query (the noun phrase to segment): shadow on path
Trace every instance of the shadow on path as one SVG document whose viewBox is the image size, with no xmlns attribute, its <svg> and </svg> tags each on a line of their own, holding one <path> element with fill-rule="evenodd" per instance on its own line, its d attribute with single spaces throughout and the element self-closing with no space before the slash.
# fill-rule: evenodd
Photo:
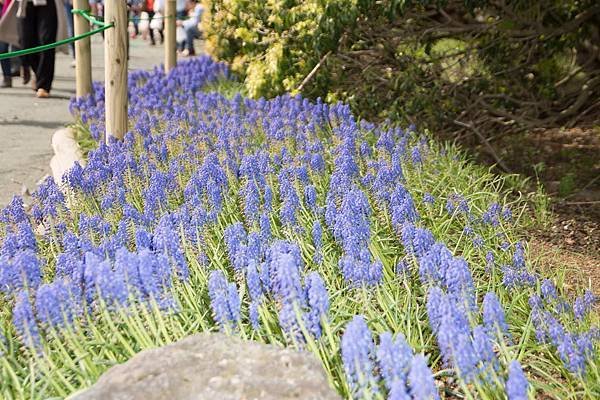
<svg viewBox="0 0 600 400">
<path fill-rule="evenodd" d="M 35 92 L 32 90 L 25 92 L 12 92 L 9 94 L 7 94 L 7 97 L 31 98 L 33 102 L 34 101 L 46 102 L 50 102 L 54 99 L 55 100 L 70 100 L 71 96 L 64 94 L 58 94 L 55 92 L 51 92 L 51 97 L 48 99 L 37 99 L 35 96 Z M 61 89 L 60 92 L 71 93 L 71 91 L 66 89 Z M 73 95 L 75 94 L 75 91 L 72 91 Z"/>
<path fill-rule="evenodd" d="M 15 126 L 24 126 L 42 128 L 49 129 L 53 129 L 60 128 L 65 126 L 65 121 L 47 121 L 33 120 L 27 119 L 25 120 L 17 119 L 15 120 L 3 121 L 0 123 L 4 126 L 12 125 Z"/>
</svg>

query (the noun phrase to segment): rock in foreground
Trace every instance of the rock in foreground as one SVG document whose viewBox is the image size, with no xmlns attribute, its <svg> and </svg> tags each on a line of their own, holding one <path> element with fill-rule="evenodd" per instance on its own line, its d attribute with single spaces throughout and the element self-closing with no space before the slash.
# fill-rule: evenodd
<svg viewBox="0 0 600 400">
<path fill-rule="evenodd" d="M 241 400 L 264 399 L 339 399 L 334 390 L 330 388 L 321 365 L 311 354 L 254 342 L 248 342 L 221 334 L 203 334 L 194 335 L 162 348 L 143 351 L 124 364 L 115 366 L 102 375 L 96 384 L 87 390 L 71 396 L 70 400 L 150 400 L 167 399 L 171 400 L 230 399 Z"/>
</svg>

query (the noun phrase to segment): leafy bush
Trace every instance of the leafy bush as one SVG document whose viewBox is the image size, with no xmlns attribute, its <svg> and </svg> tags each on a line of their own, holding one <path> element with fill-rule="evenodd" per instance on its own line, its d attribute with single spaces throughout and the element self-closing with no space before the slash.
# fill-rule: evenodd
<svg viewBox="0 0 600 400">
<path fill-rule="evenodd" d="M 600 391 L 597 315 L 589 312 L 596 298 L 588 291 L 570 304 L 559 281 L 544 279 L 531 269 L 520 231 L 525 215 L 522 203 L 509 200 L 503 189 L 504 180 L 467 162 L 453 146 L 442 146 L 416 130 L 356 121 L 346 104 L 329 105 L 287 95 L 269 100 L 252 100 L 239 95 L 229 98 L 205 89 L 214 85 L 230 89 L 223 80 L 228 74 L 224 66 L 204 58 L 182 63 L 167 76 L 159 70 L 130 75 L 130 131 L 123 142 L 102 142 L 89 153 L 87 166 L 70 169 L 61 188 L 50 178 L 37 190 L 29 213 L 18 196 L 0 212 L 0 396 L 5 399 L 63 397 L 94 382 L 106 368 L 127 359 L 140 350 L 168 343 L 195 332 L 220 330 L 249 339 L 307 349 L 320 359 L 332 386 L 345 398 L 429 398 L 448 397 L 524 399 L 531 395 L 561 398 L 597 398 Z M 70 109 L 97 140 L 102 138 L 104 101 L 102 87 L 96 86 L 94 95 L 73 102 Z"/>
<path fill-rule="evenodd" d="M 595 44 L 600 38 L 594 23 L 600 14 L 600 8 L 595 1 L 466 1 L 458 0 L 438 1 L 310 0 L 306 1 L 252 2 L 241 0 L 204 0 L 206 12 L 204 20 L 208 50 L 215 58 L 230 62 L 234 72 L 242 75 L 250 96 L 256 98 L 300 90 L 307 97 L 347 102 L 357 115 L 371 119 L 393 118 L 426 126 L 438 132 L 439 128 L 466 129 L 453 121 L 472 123 L 486 135 L 488 128 L 499 130 L 540 126 L 569 125 L 597 119 L 597 99 L 600 95 L 600 62 Z"/>
</svg>

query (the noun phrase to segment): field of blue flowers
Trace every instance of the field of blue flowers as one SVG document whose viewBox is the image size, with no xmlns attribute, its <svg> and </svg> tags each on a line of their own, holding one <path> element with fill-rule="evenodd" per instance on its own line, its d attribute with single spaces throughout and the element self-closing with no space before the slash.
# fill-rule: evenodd
<svg viewBox="0 0 600 400">
<path fill-rule="evenodd" d="M 105 370 L 144 349 L 159 346 L 200 331 L 222 331 L 248 339 L 309 350 L 319 358 L 331 384 L 346 399 L 526 399 L 530 398 L 591 399 L 600 397 L 599 317 L 593 311 L 595 296 L 586 291 L 572 301 L 565 295 L 560 278 L 540 276 L 531 265 L 521 229 L 529 215 L 525 203 L 506 191 L 504 179 L 470 163 L 454 146 L 439 144 L 411 126 L 403 130 L 389 122 L 377 125 L 355 119 L 344 104 L 331 105 L 288 96 L 267 100 L 224 95 L 206 89 L 228 80 L 228 68 L 205 57 L 182 63 L 167 76 L 160 69 L 130 74 L 130 130 L 122 143 L 99 144 L 89 152 L 87 167 L 75 166 L 60 185 L 48 178 L 34 194 L 34 202 L 26 209 L 18 196 L 0 214 L 0 399 L 60 398 L 94 383 Z M 104 89 L 97 85 L 93 96 L 72 101 L 71 110 L 79 122 L 99 143 L 103 129 Z"/>
</svg>

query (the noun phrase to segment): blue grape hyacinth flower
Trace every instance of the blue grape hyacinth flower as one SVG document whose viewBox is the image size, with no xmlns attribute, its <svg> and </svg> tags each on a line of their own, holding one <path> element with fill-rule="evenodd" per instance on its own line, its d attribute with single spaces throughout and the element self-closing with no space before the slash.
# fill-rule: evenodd
<svg viewBox="0 0 600 400">
<path fill-rule="evenodd" d="M 208 282 L 208 288 L 211 305 L 216 321 L 218 322 L 222 329 L 235 329 L 240 319 L 240 301 L 238 293 L 234 283 L 228 283 L 222 271 L 218 270 L 213 270 L 210 275 Z"/>
<path fill-rule="evenodd" d="M 355 316 L 347 326 L 341 340 L 342 359 L 346 376 L 350 385 L 352 392 L 359 398 L 373 386 L 374 380 L 374 366 L 373 358 L 375 348 L 370 331 L 363 316 Z"/>
<path fill-rule="evenodd" d="M 413 399 L 430 400 L 439 400 L 439 394 L 434 381 L 433 374 L 427 364 L 427 360 L 424 355 L 418 354 L 413 357 L 408 375 L 408 382 L 410 389 L 410 393 Z"/>
<path fill-rule="evenodd" d="M 521 366 L 519 362 L 514 360 L 509 364 L 508 373 L 508 378 L 506 382 L 506 393 L 509 400 L 528 400 L 528 392 L 529 384 L 527 379 L 524 374 Z"/>
</svg>

